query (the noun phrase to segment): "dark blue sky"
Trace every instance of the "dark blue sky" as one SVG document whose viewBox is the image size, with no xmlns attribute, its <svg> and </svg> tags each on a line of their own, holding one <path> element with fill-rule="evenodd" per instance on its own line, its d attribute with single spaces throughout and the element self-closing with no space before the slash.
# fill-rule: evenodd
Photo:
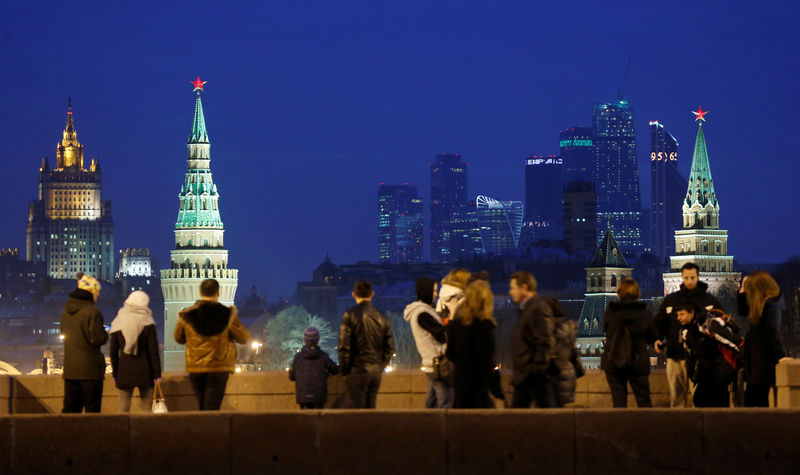
<svg viewBox="0 0 800 475">
<path fill-rule="evenodd" d="M 730 250 L 741 262 L 776 262 L 798 253 L 797 125 L 800 121 L 798 2 L 636 2 L 611 8 L 610 3 L 544 2 L 284 2 L 257 7 L 193 2 L 177 8 L 172 2 L 86 5 L 80 2 L 5 3 L 0 21 L 0 135 L 4 185 L 0 191 L 0 247 L 24 247 L 28 202 L 35 197 L 40 156 L 49 156 L 52 163 L 64 124 L 67 94 L 71 94 L 79 140 L 85 145 L 86 158 L 99 156 L 103 170 L 104 198 L 112 200 L 117 247 L 150 247 L 162 266 L 168 265 L 194 103 L 190 81 L 198 75 L 207 82 L 204 104 L 231 266 L 240 268 L 240 292 L 255 284 L 272 298 L 293 291 L 296 280 L 306 280 L 328 251 L 337 264 L 376 258 L 376 193 L 378 182 L 417 184 L 428 205 L 430 160 L 438 152 L 459 152 L 469 163 L 469 194 L 523 200 L 523 159 L 529 154 L 558 153 L 558 130 L 575 125 L 590 125 L 592 103 L 614 99 L 629 57 L 633 63 L 624 93 L 635 110 L 644 203 L 649 203 L 649 120 L 659 120 L 679 139 L 681 171 L 688 171 L 696 129 L 690 109 L 709 109 L 705 132 L 721 210 L 721 225 L 730 230 Z"/>
</svg>

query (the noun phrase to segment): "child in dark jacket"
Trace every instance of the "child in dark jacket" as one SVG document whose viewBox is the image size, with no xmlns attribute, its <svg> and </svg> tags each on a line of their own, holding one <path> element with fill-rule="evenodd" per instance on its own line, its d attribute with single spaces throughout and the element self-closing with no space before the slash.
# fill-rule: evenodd
<svg viewBox="0 0 800 475">
<path fill-rule="evenodd" d="M 327 376 L 338 374 L 338 366 L 332 361 L 327 353 L 318 347 L 319 337 L 319 330 L 314 327 L 307 327 L 303 333 L 304 345 L 300 352 L 296 354 L 289 371 L 289 379 L 296 382 L 296 400 L 301 409 L 322 409 L 327 399 Z"/>
</svg>

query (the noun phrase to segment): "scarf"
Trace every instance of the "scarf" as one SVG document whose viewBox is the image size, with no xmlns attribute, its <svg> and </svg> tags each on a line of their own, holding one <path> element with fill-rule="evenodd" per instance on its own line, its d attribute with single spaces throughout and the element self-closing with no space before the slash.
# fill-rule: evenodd
<svg viewBox="0 0 800 475">
<path fill-rule="evenodd" d="M 111 324 L 110 333 L 117 331 L 121 331 L 125 341 L 124 353 L 129 355 L 136 356 L 138 351 L 137 344 L 138 338 L 145 326 L 155 324 L 150 309 L 146 306 L 140 306 L 132 305 L 126 302 L 117 315 Z"/>
</svg>

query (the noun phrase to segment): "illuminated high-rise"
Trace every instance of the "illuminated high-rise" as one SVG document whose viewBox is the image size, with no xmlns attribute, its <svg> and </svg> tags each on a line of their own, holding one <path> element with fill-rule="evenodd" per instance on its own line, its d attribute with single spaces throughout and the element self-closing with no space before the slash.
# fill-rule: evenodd
<svg viewBox="0 0 800 475">
<path fill-rule="evenodd" d="M 610 103 L 595 104 L 593 108 L 593 144 L 595 156 L 594 168 L 597 197 L 598 225 L 598 237 L 608 224 L 622 251 L 629 255 L 640 254 L 644 248 L 641 219 L 642 214 L 637 155 L 637 148 L 632 108 L 626 100 L 621 99 L 616 102 Z"/>
<path fill-rule="evenodd" d="M 565 183 L 581 181 L 594 183 L 594 163 L 593 132 L 591 127 L 571 127 L 571 128 L 560 131 L 560 151 L 559 155 L 562 160 L 564 172 L 564 179 Z"/>
<path fill-rule="evenodd" d="M 380 184 L 378 191 L 378 246 L 377 261 L 383 263 L 418 263 L 423 261 L 423 250 L 424 220 L 422 199 L 417 196 L 417 187 L 406 185 L 390 185 Z"/>
<path fill-rule="evenodd" d="M 430 218 L 430 239 L 431 261 L 435 263 L 446 263 L 454 260 L 450 252 L 443 244 L 444 234 L 451 219 L 455 216 L 463 218 L 465 207 L 468 201 L 467 192 L 467 163 L 463 162 L 459 154 L 451 153 L 444 153 L 436 156 L 436 160 L 430 164 L 431 193 Z"/>
<path fill-rule="evenodd" d="M 501 201 L 482 195 L 477 197 L 476 202 L 477 217 L 484 251 L 486 255 L 494 255 L 513 250 L 518 249 L 524 214 L 524 207 L 521 201 Z"/>
<path fill-rule="evenodd" d="M 532 155 L 525 160 L 525 213 L 522 234 L 525 246 L 534 240 L 562 240 L 562 184 L 563 178 L 562 159 L 555 155 L 540 156 Z"/>
<path fill-rule="evenodd" d="M 674 230 L 682 228 L 682 220 L 681 209 L 677 205 L 683 200 L 686 181 L 678 169 L 678 142 L 663 125 L 657 121 L 650 121 L 650 128 L 651 141 L 650 146 L 651 209 L 650 230 L 650 246 L 652 254 L 662 259 L 666 259 L 674 249 L 672 247 Z"/>
<path fill-rule="evenodd" d="M 198 79 L 194 82 L 197 93 L 192 130 L 187 143 L 188 155 L 188 167 L 178 195 L 179 201 L 178 217 L 174 228 L 175 248 L 170 252 L 171 268 L 161 270 L 161 285 L 165 304 L 164 317 L 164 371 L 183 371 L 185 367 L 184 347 L 177 344 L 172 337 L 180 310 L 193 304 L 199 297 L 199 286 L 202 281 L 209 278 L 217 279 L 220 286 L 219 302 L 225 305 L 233 305 L 238 281 L 238 270 L 228 268 L 228 252 L 224 245 L 224 228 L 219 209 L 219 194 L 210 169 L 210 143 L 206 128 L 200 92 L 205 84 Z"/>
<path fill-rule="evenodd" d="M 88 169 L 84 167 L 84 148 L 78 140 L 70 101 L 61 142 L 57 146 L 57 164 L 52 170 L 48 158 L 43 158 L 39 170 L 38 198 L 30 203 L 27 227 L 27 261 L 44 264 L 49 277 L 56 279 L 72 279 L 78 271 L 105 281 L 111 281 L 115 275 L 114 258 L 114 232 L 110 201 L 103 201 L 100 164 L 98 158 L 92 158 Z"/>
</svg>

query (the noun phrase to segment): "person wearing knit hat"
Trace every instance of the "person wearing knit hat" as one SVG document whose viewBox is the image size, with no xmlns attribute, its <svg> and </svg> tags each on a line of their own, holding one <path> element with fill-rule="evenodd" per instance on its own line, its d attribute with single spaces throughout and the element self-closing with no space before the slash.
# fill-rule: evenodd
<svg viewBox="0 0 800 475">
<path fill-rule="evenodd" d="M 144 291 L 136 290 L 129 295 L 110 326 L 110 355 L 115 386 L 117 387 L 120 412 L 130 412 L 133 389 L 138 387 L 140 400 L 140 408 L 142 412 L 150 412 L 155 382 L 161 379 L 161 370 L 158 341 L 155 323 L 149 306 L 149 296 Z"/>
<path fill-rule="evenodd" d="M 301 409 L 322 409 L 327 399 L 327 377 L 338 373 L 338 365 L 332 361 L 327 353 L 319 348 L 320 333 L 318 329 L 310 326 L 305 329 L 303 333 L 304 346 L 295 356 L 289 370 L 289 379 L 296 382 L 296 400 Z"/>
<path fill-rule="evenodd" d="M 71 292 L 60 317 L 60 329 L 64 344 L 64 363 L 63 368 L 64 390 L 63 413 L 100 412 L 102 397 L 103 380 L 106 366 L 104 356 L 101 351 L 101 347 L 108 339 L 108 334 L 105 329 L 103 316 L 100 310 L 95 304 L 100 293 L 100 284 L 94 277 L 83 274 L 78 282 L 78 288 Z"/>
</svg>

